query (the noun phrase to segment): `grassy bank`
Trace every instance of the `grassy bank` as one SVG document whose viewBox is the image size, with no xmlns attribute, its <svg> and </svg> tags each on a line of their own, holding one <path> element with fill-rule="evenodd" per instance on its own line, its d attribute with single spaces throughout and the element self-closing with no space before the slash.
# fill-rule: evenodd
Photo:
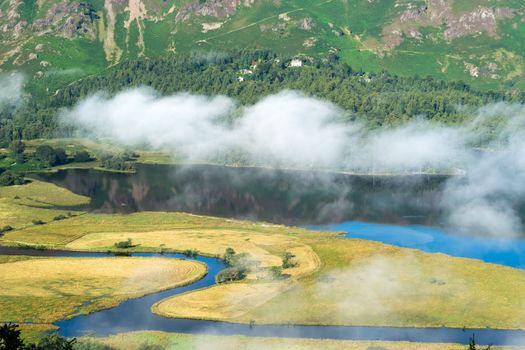
<svg viewBox="0 0 525 350">
<path fill-rule="evenodd" d="M 118 305 L 122 301 L 154 292 L 192 283 L 202 277 L 206 272 L 206 265 L 192 261 L 157 258 L 22 258 L 12 257 L 8 259 L 3 258 L 0 264 L 0 282 L 2 286 L 0 293 L 0 322 L 30 322 L 48 324 L 78 314 L 82 314 Z"/>
<path fill-rule="evenodd" d="M 286 350 L 294 349 L 311 350 L 337 350 L 341 349 L 352 350 L 465 350 L 467 346 L 454 344 L 428 343 L 392 342 L 370 341 L 352 341 L 309 339 L 297 339 L 261 337 L 193 335 L 188 334 L 157 332 L 138 332 L 124 333 L 105 338 L 84 338 L 80 341 L 91 342 L 99 342 L 113 347 L 120 350 L 137 350 L 142 348 L 158 346 L 163 349 L 178 350 L 228 350 L 232 349 L 239 350 L 259 350 L 263 349 Z M 491 347 L 492 350 L 521 350 L 525 347 Z"/>
</svg>

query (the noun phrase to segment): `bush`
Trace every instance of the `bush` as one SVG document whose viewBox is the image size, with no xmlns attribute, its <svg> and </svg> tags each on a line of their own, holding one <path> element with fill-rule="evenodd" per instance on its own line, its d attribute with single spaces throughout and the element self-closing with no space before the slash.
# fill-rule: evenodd
<svg viewBox="0 0 525 350">
<path fill-rule="evenodd" d="M 131 158 L 126 154 L 119 154 L 101 153 L 98 157 L 103 168 L 116 170 L 127 171 L 134 170 L 135 165 Z"/>
<path fill-rule="evenodd" d="M 118 242 L 114 244 L 115 248 L 124 249 L 131 248 L 133 247 L 132 240 L 129 238 L 125 241 Z"/>
<path fill-rule="evenodd" d="M 183 252 L 182 254 L 188 257 L 194 257 L 198 255 L 198 251 L 196 250 L 188 249 L 184 251 Z"/>
<path fill-rule="evenodd" d="M 55 333 L 50 335 L 45 336 L 33 349 L 38 350 L 75 350 L 75 345 L 77 341 L 75 338 L 71 339 L 66 338 L 58 334 Z"/>
<path fill-rule="evenodd" d="M 298 264 L 293 260 L 295 257 L 295 255 L 289 252 L 284 252 L 283 257 L 282 264 L 282 268 L 286 269 L 295 267 Z"/>
<path fill-rule="evenodd" d="M 223 257 L 223 259 L 227 265 L 232 265 L 232 262 L 236 254 L 235 250 L 233 248 L 229 247 L 227 249 L 226 247 L 225 253 Z"/>
<path fill-rule="evenodd" d="M 60 214 L 60 215 L 54 217 L 53 220 L 58 221 L 63 220 L 67 218 L 65 215 Z"/>
<path fill-rule="evenodd" d="M 13 227 L 12 227 L 8 225 L 5 226 L 0 228 L 0 235 L 2 234 L 13 230 Z"/>
<path fill-rule="evenodd" d="M 90 155 L 87 151 L 79 151 L 74 154 L 74 162 L 88 162 L 92 160 L 91 156 Z"/>
<path fill-rule="evenodd" d="M 281 279 L 283 278 L 282 271 L 282 267 L 278 266 L 273 266 L 269 268 L 269 274 L 271 279 Z"/>
<path fill-rule="evenodd" d="M 21 174 L 13 172 L 8 170 L 0 174 L 0 186 L 7 186 L 20 185 L 25 183 L 23 176 Z"/>
<path fill-rule="evenodd" d="M 225 269 L 218 273 L 216 279 L 217 283 L 221 283 L 233 281 L 241 280 L 245 278 L 248 271 L 246 268 L 242 267 L 230 267 Z"/>
<path fill-rule="evenodd" d="M 36 148 L 35 157 L 43 162 L 49 166 L 54 166 L 68 163 L 68 159 L 66 153 L 63 149 L 59 148 L 55 149 L 48 145 L 43 145 Z"/>
<path fill-rule="evenodd" d="M 228 247 L 226 250 L 223 258 L 225 262 L 229 267 L 220 272 L 219 273 L 216 278 L 217 282 L 220 283 L 231 281 L 241 280 L 245 278 L 247 273 L 250 272 L 255 262 L 249 259 L 249 255 L 245 253 L 240 254 L 236 254 L 233 248 Z"/>
<path fill-rule="evenodd" d="M 32 223 L 35 225 L 44 225 L 45 223 L 44 221 L 39 219 L 34 219 L 36 220 L 32 220 Z"/>
</svg>

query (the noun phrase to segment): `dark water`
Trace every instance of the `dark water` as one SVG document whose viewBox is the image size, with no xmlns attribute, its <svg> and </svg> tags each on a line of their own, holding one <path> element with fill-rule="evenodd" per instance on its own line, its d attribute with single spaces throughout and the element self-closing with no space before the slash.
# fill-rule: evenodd
<svg viewBox="0 0 525 350">
<path fill-rule="evenodd" d="M 178 254 L 164 254 L 163 257 L 172 258 L 183 258 L 200 261 L 208 265 L 208 274 L 202 279 L 192 285 L 176 288 L 127 301 L 114 308 L 100 311 L 87 315 L 78 316 L 56 323 L 60 328 L 59 333 L 68 337 L 76 337 L 85 335 L 104 336 L 123 332 L 141 330 L 153 330 L 199 334 L 234 335 L 328 339 L 402 341 L 425 342 L 445 342 L 467 344 L 474 333 L 478 343 L 500 345 L 525 345 L 525 331 L 482 329 L 426 328 L 365 327 L 329 326 L 268 325 L 249 325 L 197 320 L 163 318 L 151 313 L 150 308 L 154 303 L 174 295 L 210 286 L 215 283 L 214 277 L 224 266 L 220 260 L 202 257 L 188 258 Z M 100 257 L 109 255 L 105 253 L 53 251 L 47 250 L 42 251 L 0 247 L 0 255 L 26 255 L 72 257 Z M 152 257 L 161 255 L 153 253 L 133 253 L 132 256 Z"/>
<path fill-rule="evenodd" d="M 232 218 L 260 220 L 288 224 L 322 224 L 354 220 L 405 223 L 436 224 L 440 217 L 439 203 L 441 198 L 441 189 L 447 176 L 409 176 L 399 177 L 355 176 L 330 173 L 252 168 L 233 168 L 203 165 L 185 166 L 139 165 L 135 174 L 105 172 L 96 170 L 72 169 L 37 176 L 42 180 L 49 181 L 72 191 L 92 198 L 91 209 L 103 212 L 178 211 Z"/>
<path fill-rule="evenodd" d="M 433 253 L 443 253 L 460 257 L 479 259 L 486 262 L 518 268 L 525 269 L 525 239 L 503 239 L 462 234 L 441 228 L 417 225 L 406 225 L 378 224 L 352 221 L 337 224 L 314 226 L 308 226 L 309 229 L 342 232 L 346 232 L 345 237 L 376 241 L 407 248 L 413 248 Z"/>
</svg>

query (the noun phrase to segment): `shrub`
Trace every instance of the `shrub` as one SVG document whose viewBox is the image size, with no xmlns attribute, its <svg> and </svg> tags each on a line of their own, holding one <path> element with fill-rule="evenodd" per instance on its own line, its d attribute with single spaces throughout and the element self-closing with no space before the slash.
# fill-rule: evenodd
<svg viewBox="0 0 525 350">
<path fill-rule="evenodd" d="M 278 266 L 273 266 L 269 268 L 269 274 L 271 279 L 279 279 L 283 278 L 282 271 L 282 267 Z"/>
<path fill-rule="evenodd" d="M 24 179 L 22 175 L 18 173 L 16 173 L 8 170 L 0 174 L 0 186 L 7 186 L 20 185 L 25 183 Z"/>
<path fill-rule="evenodd" d="M 54 217 L 53 220 L 58 221 L 63 220 L 67 218 L 65 215 L 60 214 L 60 215 Z"/>
<path fill-rule="evenodd" d="M 289 252 L 284 252 L 283 257 L 282 264 L 282 268 L 286 269 L 295 267 L 298 264 L 293 260 L 295 257 L 295 255 Z"/>
<path fill-rule="evenodd" d="M 77 162 L 88 162 L 92 160 L 91 156 L 90 155 L 87 151 L 79 151 L 74 154 L 74 161 Z"/>
<path fill-rule="evenodd" d="M 245 278 L 248 271 L 246 268 L 242 267 L 230 267 L 225 269 L 218 273 L 216 279 L 217 283 L 221 283 L 233 281 L 241 280 Z"/>
<path fill-rule="evenodd" d="M 229 247 L 227 249 L 226 247 L 225 253 L 223 257 L 223 259 L 227 265 L 232 265 L 232 261 L 234 258 L 236 254 L 235 250 L 233 248 Z"/>
<path fill-rule="evenodd" d="M 43 162 L 49 166 L 54 166 L 68 163 L 68 159 L 66 153 L 63 149 L 59 148 L 55 149 L 48 145 L 43 145 L 36 148 L 35 157 Z"/>
<path fill-rule="evenodd" d="M 132 241 L 129 237 L 126 241 L 123 241 L 115 243 L 114 245 L 116 248 L 123 249 L 132 248 L 133 246 Z"/>
<path fill-rule="evenodd" d="M 186 249 L 188 250 L 183 251 L 183 255 L 187 256 L 188 257 L 194 257 L 198 255 L 198 251 L 196 250 L 190 249 Z"/>
<path fill-rule="evenodd" d="M 0 234 L 2 234 L 13 230 L 13 227 L 12 227 L 8 225 L 5 226 L 0 228 Z"/>
<path fill-rule="evenodd" d="M 120 170 L 125 171 L 134 170 L 135 166 L 131 158 L 126 154 L 119 154 L 103 153 L 98 156 L 102 167 L 107 169 Z"/>
<path fill-rule="evenodd" d="M 35 225 L 44 225 L 45 223 L 44 221 L 39 219 L 34 219 L 36 220 L 32 220 L 32 223 Z"/>
<path fill-rule="evenodd" d="M 77 341 L 75 338 L 71 339 L 66 338 L 58 334 L 55 333 L 50 335 L 45 336 L 42 340 L 40 340 L 34 349 L 39 350 L 75 350 L 75 345 Z"/>
</svg>

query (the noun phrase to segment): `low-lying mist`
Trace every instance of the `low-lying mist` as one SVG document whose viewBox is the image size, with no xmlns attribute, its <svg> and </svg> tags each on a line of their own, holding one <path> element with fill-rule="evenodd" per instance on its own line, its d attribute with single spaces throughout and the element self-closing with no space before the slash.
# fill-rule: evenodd
<svg viewBox="0 0 525 350">
<path fill-rule="evenodd" d="M 525 107 L 521 105 L 496 104 L 480 108 L 470 120 L 460 125 L 449 126 L 414 117 L 414 121 L 399 126 L 371 129 L 361 122 L 352 120 L 351 116 L 332 103 L 291 91 L 284 91 L 264 98 L 252 106 L 240 106 L 232 99 L 224 96 L 208 97 L 183 93 L 165 97 L 148 88 L 139 88 L 108 96 L 102 93 L 93 95 L 63 113 L 63 122 L 74 126 L 84 135 L 100 138 L 110 138 L 128 146 L 146 145 L 152 149 L 167 150 L 183 156 L 189 161 L 205 160 L 239 164 L 345 171 L 359 173 L 395 175 L 415 173 L 442 173 L 460 175 L 450 177 L 446 184 L 441 205 L 446 214 L 446 223 L 455 228 L 474 233 L 502 236 L 516 236 L 523 232 L 523 223 L 520 217 L 525 191 Z"/>
<path fill-rule="evenodd" d="M 13 73 L 9 74 L 5 73 L 6 74 L 0 74 L 0 109 L 7 106 L 13 106 L 17 104 L 21 98 L 23 94 L 24 76 L 18 73 Z"/>
</svg>

